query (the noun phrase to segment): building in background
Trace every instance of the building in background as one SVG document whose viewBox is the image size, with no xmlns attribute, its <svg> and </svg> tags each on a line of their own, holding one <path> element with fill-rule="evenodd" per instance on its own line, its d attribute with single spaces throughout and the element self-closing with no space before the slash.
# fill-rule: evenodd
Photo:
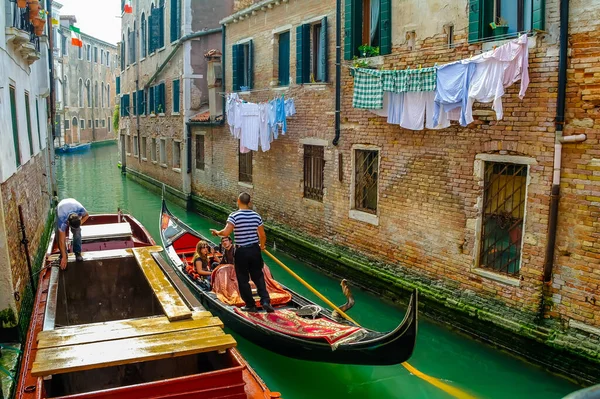
<svg viewBox="0 0 600 399">
<path fill-rule="evenodd" d="M 103 41 L 81 32 L 83 47 L 78 47 L 71 44 L 71 35 L 70 26 L 76 25 L 77 19 L 72 15 L 60 16 L 60 25 L 54 27 L 55 40 L 54 45 L 55 63 L 57 131 L 57 139 L 55 145 L 110 140 L 116 138 L 113 126 L 113 118 L 116 94 L 116 76 L 118 69 L 118 57 L 117 46 Z"/>
<path fill-rule="evenodd" d="M 149 177 L 189 194 L 191 190 L 191 159 L 189 155 L 192 143 L 188 131 L 188 123 L 209 113 L 207 75 L 209 62 L 204 55 L 213 49 L 219 49 L 223 46 L 219 20 L 233 12 L 234 0 L 220 0 L 197 2 L 187 2 L 180 0 L 140 0 L 134 4 L 133 13 L 122 15 L 122 41 L 120 47 L 120 79 L 117 83 L 120 97 L 120 145 L 124 169 L 130 174 Z"/>
<path fill-rule="evenodd" d="M 30 276 L 21 237 L 18 206 L 22 207 L 24 226 L 32 261 L 40 261 L 45 251 L 44 236 L 49 230 L 49 226 L 53 187 L 51 164 L 53 154 L 49 129 L 49 98 L 50 92 L 48 28 L 47 23 L 37 35 L 27 8 L 19 8 L 17 2 L 2 1 L 0 8 L 0 80 L 0 274 L 0 312 L 11 310 L 17 314 L 27 303 L 26 298 L 32 299 L 33 294 L 29 286 Z M 39 1 L 43 10 L 46 6 L 45 1 Z M 27 319 L 22 327 L 27 328 Z"/>
</svg>

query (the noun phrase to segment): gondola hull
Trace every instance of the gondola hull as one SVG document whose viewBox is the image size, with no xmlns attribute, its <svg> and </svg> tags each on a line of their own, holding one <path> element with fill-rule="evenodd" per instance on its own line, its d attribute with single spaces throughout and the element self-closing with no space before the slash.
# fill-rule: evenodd
<svg viewBox="0 0 600 399">
<path fill-rule="evenodd" d="M 401 363 L 409 359 L 413 352 L 417 333 L 417 320 L 418 294 L 416 290 L 412 294 L 404 319 L 400 325 L 392 331 L 384 333 L 363 329 L 364 337 L 334 346 L 323 340 L 305 338 L 282 333 L 253 322 L 242 316 L 230 305 L 223 303 L 214 292 L 203 289 L 185 270 L 175 248 L 177 244 L 177 239 L 173 240 L 166 234 L 163 221 L 167 218 L 184 234 L 189 244 L 190 235 L 199 240 L 207 240 L 171 214 L 163 200 L 163 208 L 161 216 L 161 239 L 166 250 L 169 265 L 185 282 L 205 307 L 223 320 L 225 325 L 252 342 L 266 349 L 287 357 L 313 361 L 343 364 L 372 365 L 392 365 Z M 306 305 L 315 305 L 312 301 L 284 287 L 293 296 L 287 308 L 299 308 Z M 346 326 L 357 326 L 349 322 L 334 319 L 329 311 L 322 309 L 318 315 L 329 321 Z"/>
<path fill-rule="evenodd" d="M 76 153 L 83 152 L 89 150 L 91 147 L 91 143 L 82 143 L 84 144 L 69 145 L 65 145 L 61 147 L 56 147 L 55 152 L 59 154 Z"/>
</svg>

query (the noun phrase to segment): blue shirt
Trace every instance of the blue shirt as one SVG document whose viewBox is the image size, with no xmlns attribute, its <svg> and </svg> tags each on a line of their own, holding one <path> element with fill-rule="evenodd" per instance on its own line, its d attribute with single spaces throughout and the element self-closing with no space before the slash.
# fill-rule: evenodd
<svg viewBox="0 0 600 399">
<path fill-rule="evenodd" d="M 79 202 L 72 198 L 68 198 L 59 202 L 57 206 L 57 228 L 62 232 L 66 232 L 67 228 L 68 220 L 69 215 L 74 213 L 78 215 L 79 217 L 83 217 L 87 212 L 86 210 Z"/>
<path fill-rule="evenodd" d="M 443 112 L 447 112 L 460 107 L 461 109 L 460 117 L 459 121 L 462 127 L 467 125 L 465 113 L 467 109 L 468 94 L 471 79 L 475 71 L 475 64 L 471 63 L 463 63 L 457 62 L 442 66 L 438 68 L 433 122 L 434 126 L 438 125 L 441 107 L 443 104 Z"/>
<path fill-rule="evenodd" d="M 263 225 L 262 218 L 255 211 L 248 209 L 244 209 L 231 213 L 226 221 L 234 226 L 234 233 L 236 245 L 245 246 L 259 243 L 258 230 L 257 232 L 258 227 Z"/>
</svg>

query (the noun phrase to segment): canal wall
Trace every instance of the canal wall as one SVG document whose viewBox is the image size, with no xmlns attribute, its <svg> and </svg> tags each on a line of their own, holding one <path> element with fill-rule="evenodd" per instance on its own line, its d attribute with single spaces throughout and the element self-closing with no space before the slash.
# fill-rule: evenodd
<svg viewBox="0 0 600 399">
<path fill-rule="evenodd" d="M 474 292 L 465 293 L 457 286 L 444 285 L 439 282 L 411 272 L 408 268 L 399 267 L 339 245 L 335 245 L 308 235 L 281 224 L 266 221 L 265 226 L 269 245 L 309 264 L 326 274 L 339 279 L 346 278 L 353 284 L 395 303 L 406 304 L 413 289 L 418 288 L 420 296 L 420 313 L 439 323 L 540 365 L 549 370 L 571 378 L 585 385 L 598 383 L 600 365 L 595 356 L 596 342 L 582 331 L 550 320 L 537 318 L 533 313 L 520 318 L 499 300 L 493 303 L 486 299 L 478 298 Z M 165 196 L 168 200 L 218 222 L 225 221 L 234 208 L 223 203 L 197 195 L 187 195 L 171 186 L 164 186 Z M 158 194 L 163 191 L 163 184 L 155 179 L 128 169 L 126 174 L 128 178 Z M 532 318 L 538 322 L 531 322 Z"/>
</svg>

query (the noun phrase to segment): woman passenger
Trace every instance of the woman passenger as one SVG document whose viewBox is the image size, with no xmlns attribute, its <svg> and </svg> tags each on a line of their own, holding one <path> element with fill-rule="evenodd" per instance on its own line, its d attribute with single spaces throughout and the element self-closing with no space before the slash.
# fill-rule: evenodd
<svg viewBox="0 0 600 399">
<path fill-rule="evenodd" d="M 196 251 L 194 255 L 192 263 L 196 272 L 204 279 L 208 280 L 209 283 L 210 281 L 211 272 L 210 267 L 210 247 L 206 241 L 200 240 L 196 247 Z"/>
</svg>

